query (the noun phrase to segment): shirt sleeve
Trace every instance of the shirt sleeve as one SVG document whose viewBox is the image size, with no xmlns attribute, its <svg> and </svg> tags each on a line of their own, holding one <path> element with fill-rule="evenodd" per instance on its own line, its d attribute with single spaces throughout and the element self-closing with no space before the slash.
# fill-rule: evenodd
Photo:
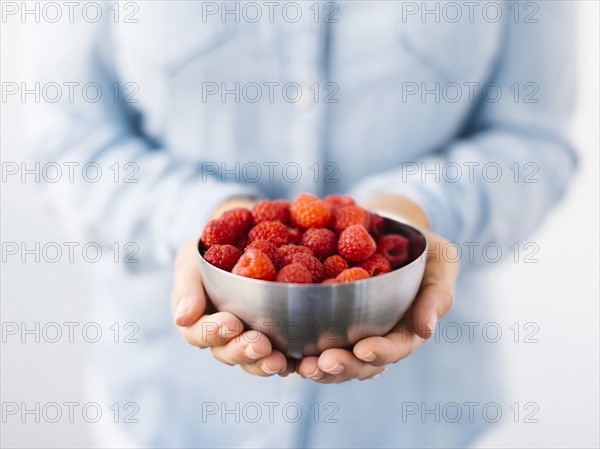
<svg viewBox="0 0 600 449">
<path fill-rule="evenodd" d="M 575 103 L 574 82 L 574 26 L 573 7 L 564 2 L 542 2 L 537 23 L 506 21 L 503 34 L 504 43 L 493 74 L 483 85 L 496 85 L 502 87 L 502 97 L 494 102 L 495 92 L 490 91 L 487 99 L 475 107 L 466 132 L 443 148 L 421 159 L 408 162 L 387 172 L 368 177 L 355 186 L 352 194 L 363 199 L 382 193 L 402 194 L 413 200 L 424 209 L 435 232 L 460 245 L 493 243 L 505 247 L 529 236 L 564 193 L 577 165 L 577 157 L 569 142 L 568 131 Z"/>
<path fill-rule="evenodd" d="M 36 32 L 24 37 L 28 55 L 23 62 L 34 62 L 25 72 L 24 85 L 32 86 L 40 82 L 42 97 L 39 101 L 28 101 L 23 105 L 27 128 L 30 164 L 38 164 L 49 173 L 40 180 L 45 196 L 72 229 L 82 237 L 106 247 L 118 243 L 120 248 L 130 242 L 137 245 L 139 263 L 131 264 L 130 269 L 169 264 L 179 246 L 185 241 L 198 235 L 213 210 L 226 199 L 237 196 L 260 196 L 259 192 L 250 184 L 222 182 L 199 161 L 179 157 L 167 147 L 140 132 L 140 116 L 136 112 L 134 103 L 127 103 L 126 98 L 139 101 L 152 92 L 138 92 L 134 98 L 128 97 L 132 90 L 122 90 L 126 80 L 120 80 L 112 68 L 110 38 L 106 24 L 71 23 L 64 25 L 37 25 Z M 56 176 L 52 170 L 61 170 L 59 181 L 44 182 Z M 59 85 L 61 96 L 57 101 L 53 85 Z"/>
</svg>

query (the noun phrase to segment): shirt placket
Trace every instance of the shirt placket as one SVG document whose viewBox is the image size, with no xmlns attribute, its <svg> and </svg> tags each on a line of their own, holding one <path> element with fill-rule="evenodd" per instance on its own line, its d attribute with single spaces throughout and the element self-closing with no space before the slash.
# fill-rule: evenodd
<svg viewBox="0 0 600 449">
<path fill-rule="evenodd" d="M 294 24 L 287 23 L 281 24 L 281 34 L 283 38 L 283 44 L 281 60 L 281 71 L 283 83 L 284 103 L 294 98 L 293 102 L 285 105 L 285 121 L 284 140 L 286 144 L 282 150 L 281 161 L 287 161 L 287 165 L 282 166 L 284 181 L 288 184 L 286 188 L 289 197 L 293 198 L 304 192 L 321 193 L 321 182 L 323 178 L 323 141 L 322 137 L 324 120 L 323 87 L 325 81 L 323 60 L 325 48 L 325 29 L 324 24 L 314 20 L 307 8 L 303 8 L 306 18 Z M 301 92 L 299 98 L 295 98 L 297 90 Z"/>
</svg>

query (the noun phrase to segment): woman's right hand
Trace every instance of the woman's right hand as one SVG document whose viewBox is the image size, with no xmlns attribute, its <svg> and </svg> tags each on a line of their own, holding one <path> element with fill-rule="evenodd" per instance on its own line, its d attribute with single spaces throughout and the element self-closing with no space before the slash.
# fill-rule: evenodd
<svg viewBox="0 0 600 449">
<path fill-rule="evenodd" d="M 201 349 L 210 348 L 214 358 L 228 365 L 239 365 L 247 372 L 263 377 L 278 374 L 284 377 L 295 371 L 294 361 L 287 360 L 283 353 L 273 348 L 267 336 L 255 330 L 244 330 L 244 326 L 240 319 L 230 313 L 224 312 L 208 313 L 214 309 L 207 297 L 203 288 L 197 249 L 198 240 L 191 240 L 181 247 L 175 261 L 174 283 L 171 295 L 171 308 L 175 324 L 188 343 Z M 232 198 L 219 206 L 213 213 L 213 217 L 219 217 L 226 210 L 238 207 L 252 208 L 255 201 L 247 198 Z"/>
<path fill-rule="evenodd" d="M 206 313 L 212 308 L 203 288 L 197 252 L 197 240 L 192 240 L 183 245 L 176 257 L 175 264 L 174 283 L 171 296 L 171 308 L 175 324 L 188 343 L 201 349 L 210 348 L 213 357 L 223 363 L 230 365 L 239 365 L 246 371 L 257 376 L 271 376 L 275 374 L 285 376 L 294 371 L 294 366 L 287 361 L 283 353 L 272 348 L 271 341 L 263 334 L 254 330 L 245 330 L 242 322 L 233 314 L 225 312 Z"/>
</svg>

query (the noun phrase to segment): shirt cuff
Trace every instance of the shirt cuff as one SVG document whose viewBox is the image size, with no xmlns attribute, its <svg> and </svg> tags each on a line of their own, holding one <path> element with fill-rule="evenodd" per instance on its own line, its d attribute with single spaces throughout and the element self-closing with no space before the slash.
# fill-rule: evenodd
<svg viewBox="0 0 600 449">
<path fill-rule="evenodd" d="M 203 228 L 210 219 L 214 210 L 224 202 L 235 197 L 244 197 L 254 199 L 259 199 L 263 197 L 258 190 L 246 184 L 220 184 L 213 182 L 207 183 L 200 180 L 192 180 L 186 190 L 186 194 L 175 209 L 174 215 L 168 220 L 169 224 L 167 245 L 163 249 L 163 253 L 158 255 L 161 260 L 171 262 L 181 245 L 192 238 L 199 238 Z"/>
<path fill-rule="evenodd" d="M 353 187 L 349 193 L 359 202 L 363 202 L 375 196 L 385 194 L 394 194 L 403 196 L 417 204 L 424 212 L 428 219 L 432 231 L 451 241 L 458 236 L 461 225 L 459 214 L 443 191 L 443 184 L 434 182 L 423 183 L 419 180 L 412 179 L 400 170 L 387 172 L 366 178 Z"/>
</svg>

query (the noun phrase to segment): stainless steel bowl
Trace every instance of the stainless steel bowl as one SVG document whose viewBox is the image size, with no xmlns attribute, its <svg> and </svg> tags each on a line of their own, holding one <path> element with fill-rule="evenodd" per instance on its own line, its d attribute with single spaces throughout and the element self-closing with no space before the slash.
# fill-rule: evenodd
<svg viewBox="0 0 600 449">
<path fill-rule="evenodd" d="M 424 271 L 427 242 L 423 234 L 412 226 L 385 216 L 385 233 L 396 233 L 406 236 L 410 242 L 410 262 L 401 268 L 386 274 L 364 280 L 341 284 L 288 284 L 251 279 L 232 274 L 211 265 L 202 257 L 203 249 L 199 246 L 200 264 L 205 290 L 217 310 L 230 312 L 242 320 L 247 328 L 255 329 L 269 336 L 273 346 L 292 358 L 299 358 L 319 354 L 326 349 L 334 347 L 349 347 L 364 337 L 384 335 L 402 318 L 417 294 Z"/>
</svg>

